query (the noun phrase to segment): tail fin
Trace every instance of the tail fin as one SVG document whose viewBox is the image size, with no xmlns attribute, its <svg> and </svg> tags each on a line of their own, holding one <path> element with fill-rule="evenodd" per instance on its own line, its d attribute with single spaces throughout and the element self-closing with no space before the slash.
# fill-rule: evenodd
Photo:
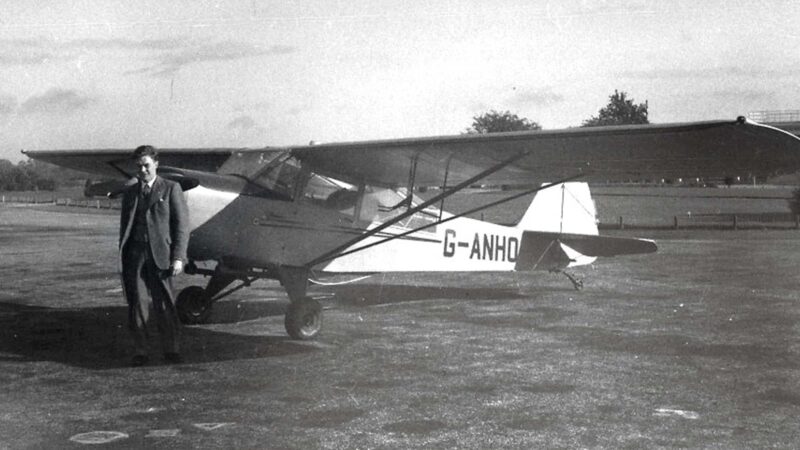
<svg viewBox="0 0 800 450">
<path fill-rule="evenodd" d="M 598 231 L 595 204 L 591 197 L 588 184 L 584 182 L 569 182 L 556 185 L 539 191 L 535 196 L 531 204 L 516 227 L 528 231 L 536 231 L 588 235 L 599 235 Z"/>
<path fill-rule="evenodd" d="M 657 248 L 653 241 L 641 239 L 599 236 L 594 202 L 591 198 L 588 184 L 583 182 L 570 182 L 553 186 L 538 192 L 528 209 L 516 227 L 524 231 L 515 270 L 559 270 L 573 266 L 590 264 L 598 257 L 655 252 Z"/>
</svg>

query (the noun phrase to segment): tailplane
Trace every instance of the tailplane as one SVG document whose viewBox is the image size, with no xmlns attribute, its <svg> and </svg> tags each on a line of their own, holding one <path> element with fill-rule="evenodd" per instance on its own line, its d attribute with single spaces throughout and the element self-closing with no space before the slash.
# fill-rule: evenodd
<svg viewBox="0 0 800 450">
<path fill-rule="evenodd" d="M 570 182 L 556 185 L 539 191 L 516 227 L 523 230 L 520 253 L 514 270 L 541 270 L 560 271 L 568 267 L 590 264 L 598 257 L 608 257 L 612 256 L 655 252 L 657 248 L 652 240 L 618 237 L 599 236 L 595 204 L 591 197 L 588 184 L 583 182 Z"/>
</svg>

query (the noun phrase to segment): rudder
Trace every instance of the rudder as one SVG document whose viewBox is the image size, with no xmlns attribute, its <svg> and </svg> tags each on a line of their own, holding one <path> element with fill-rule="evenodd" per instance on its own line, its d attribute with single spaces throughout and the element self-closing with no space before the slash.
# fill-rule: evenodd
<svg viewBox="0 0 800 450">
<path fill-rule="evenodd" d="M 552 186 L 537 192 L 526 212 L 516 226 L 526 231 L 536 231 L 588 235 L 599 235 L 598 231 L 595 204 L 591 196 L 588 184 L 584 182 L 568 182 Z"/>
</svg>

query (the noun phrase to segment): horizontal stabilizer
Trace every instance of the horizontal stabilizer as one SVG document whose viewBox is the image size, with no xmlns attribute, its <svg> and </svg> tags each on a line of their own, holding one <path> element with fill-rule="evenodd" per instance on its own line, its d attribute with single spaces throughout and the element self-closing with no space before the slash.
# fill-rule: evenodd
<svg viewBox="0 0 800 450">
<path fill-rule="evenodd" d="M 615 237 L 588 235 L 561 235 L 558 239 L 564 244 L 586 256 L 607 257 L 622 255 L 653 253 L 657 251 L 657 247 L 654 241 L 646 239 Z"/>
<path fill-rule="evenodd" d="M 515 271 L 546 270 L 560 270 L 569 266 L 570 259 L 558 241 L 559 233 L 537 232 L 524 232 L 521 243 L 515 266 Z"/>
<path fill-rule="evenodd" d="M 523 236 L 523 247 L 526 238 L 535 236 L 538 240 L 555 240 L 568 246 L 586 256 L 603 257 L 607 257 L 623 255 L 649 253 L 653 253 L 657 251 L 657 247 L 654 241 L 646 239 L 617 237 L 589 235 L 575 234 L 567 234 L 540 232 L 525 232 Z"/>
<path fill-rule="evenodd" d="M 565 268 L 576 258 L 567 254 L 576 252 L 585 257 L 607 257 L 633 254 L 652 253 L 658 251 L 655 242 L 645 239 L 602 236 L 531 231 L 525 231 L 523 235 L 515 270 L 519 271 L 528 270 L 556 270 Z"/>
</svg>

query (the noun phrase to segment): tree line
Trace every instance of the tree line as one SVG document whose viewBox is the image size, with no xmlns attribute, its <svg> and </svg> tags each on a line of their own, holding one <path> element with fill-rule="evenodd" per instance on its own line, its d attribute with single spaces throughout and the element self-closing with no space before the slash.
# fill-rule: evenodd
<svg viewBox="0 0 800 450">
<path fill-rule="evenodd" d="M 6 159 L 0 159 L 0 191 L 54 191 L 60 186 L 71 184 L 81 183 L 86 177 L 78 172 L 58 167 L 54 165 L 34 160 L 20 161 L 17 165 Z"/>
<path fill-rule="evenodd" d="M 597 116 L 593 116 L 583 122 L 581 127 L 605 126 L 636 124 L 648 124 L 648 102 L 637 104 L 623 92 L 615 90 L 609 98 L 608 104 L 599 110 Z M 500 112 L 492 110 L 479 116 L 473 116 L 473 125 L 464 132 L 468 134 L 482 134 L 500 132 L 540 130 L 541 126 L 537 123 L 529 119 L 520 117 L 516 114 L 509 111 Z M 787 201 L 792 214 L 800 214 L 800 188 L 793 190 L 792 195 Z M 732 179 L 726 179 L 726 184 L 732 184 Z"/>
<path fill-rule="evenodd" d="M 0 191 L 52 191 L 61 186 L 79 184 L 86 180 L 86 175 L 80 172 L 61 168 L 44 162 L 33 160 L 22 161 L 15 165 L 8 160 L 0 159 Z M 598 115 L 585 120 L 581 127 L 631 124 L 648 124 L 648 103 L 637 104 L 623 92 L 616 91 L 610 96 L 608 105 L 598 111 Z M 493 110 L 484 114 L 473 117 L 473 125 L 465 131 L 469 134 L 479 134 L 531 130 L 538 130 L 542 127 L 534 121 L 521 117 L 509 111 L 500 112 Z"/>
<path fill-rule="evenodd" d="M 648 102 L 636 104 L 632 98 L 628 98 L 627 92 L 615 90 L 609 98 L 609 103 L 598 111 L 597 116 L 593 116 L 583 122 L 580 127 L 610 126 L 633 124 L 648 124 Z M 543 128 L 536 122 L 508 111 L 501 112 L 492 110 L 486 113 L 473 117 L 473 124 L 464 131 L 468 134 L 482 134 L 500 132 L 524 131 L 539 130 Z"/>
</svg>

